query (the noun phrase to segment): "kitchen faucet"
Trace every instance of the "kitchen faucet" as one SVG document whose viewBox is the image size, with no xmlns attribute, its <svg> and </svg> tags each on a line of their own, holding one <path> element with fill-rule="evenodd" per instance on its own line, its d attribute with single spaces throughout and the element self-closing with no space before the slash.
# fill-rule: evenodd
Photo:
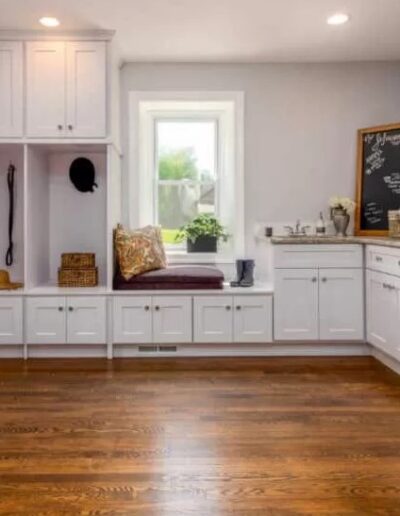
<svg viewBox="0 0 400 516">
<path fill-rule="evenodd" d="M 290 237 L 291 236 L 304 236 L 308 233 L 306 233 L 307 229 L 310 229 L 310 226 L 306 225 L 302 227 L 300 219 L 297 219 L 295 226 L 296 227 L 288 226 L 289 225 L 283 227 L 288 231 Z"/>
</svg>

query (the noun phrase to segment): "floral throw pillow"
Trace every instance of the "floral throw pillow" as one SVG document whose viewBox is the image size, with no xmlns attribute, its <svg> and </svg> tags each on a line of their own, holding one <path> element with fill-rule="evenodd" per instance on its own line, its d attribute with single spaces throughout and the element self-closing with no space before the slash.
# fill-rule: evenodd
<svg viewBox="0 0 400 516">
<path fill-rule="evenodd" d="M 135 230 L 128 230 L 119 225 L 115 232 L 115 248 L 120 271 L 125 280 L 129 280 L 133 277 L 152 270 L 161 269 L 166 267 L 166 256 L 162 240 L 161 227 L 149 226 Z"/>
</svg>

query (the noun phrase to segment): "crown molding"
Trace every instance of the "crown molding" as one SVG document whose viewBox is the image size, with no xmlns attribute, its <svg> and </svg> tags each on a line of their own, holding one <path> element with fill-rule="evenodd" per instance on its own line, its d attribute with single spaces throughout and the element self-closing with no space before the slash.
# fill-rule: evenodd
<svg viewBox="0 0 400 516">
<path fill-rule="evenodd" d="M 87 40 L 94 41 L 98 40 L 101 41 L 110 41 L 113 37 L 116 31 L 108 30 L 87 30 L 65 31 L 53 30 L 55 31 L 47 30 L 0 30 L 0 41 L 32 41 L 39 40 L 41 41 L 46 40 L 53 41 L 57 40 L 76 41 L 83 41 Z"/>
</svg>

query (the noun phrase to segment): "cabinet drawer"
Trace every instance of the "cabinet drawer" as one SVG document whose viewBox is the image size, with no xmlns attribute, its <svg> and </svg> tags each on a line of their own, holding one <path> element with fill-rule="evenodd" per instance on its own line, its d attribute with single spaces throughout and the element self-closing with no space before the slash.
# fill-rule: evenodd
<svg viewBox="0 0 400 516">
<path fill-rule="evenodd" d="M 391 248 L 387 247 L 373 246 L 367 246 L 366 255 L 366 264 L 368 269 L 386 273 L 400 276 L 400 249 Z"/>
<path fill-rule="evenodd" d="M 274 251 L 274 267 L 290 269 L 297 268 L 361 268 L 363 264 L 362 246 L 356 244 L 342 245 L 338 244 L 318 245 L 314 245 L 293 244 L 291 245 L 276 245 Z"/>
</svg>

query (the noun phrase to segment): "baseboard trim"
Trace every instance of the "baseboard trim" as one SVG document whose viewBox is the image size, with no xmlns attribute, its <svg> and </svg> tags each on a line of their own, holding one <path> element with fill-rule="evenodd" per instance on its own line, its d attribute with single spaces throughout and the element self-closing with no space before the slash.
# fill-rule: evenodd
<svg viewBox="0 0 400 516">
<path fill-rule="evenodd" d="M 386 366 L 395 372 L 400 375 L 400 362 L 384 353 L 384 352 L 372 346 L 371 347 L 371 355 Z"/>
<path fill-rule="evenodd" d="M 183 344 L 177 345 L 176 351 L 170 352 L 155 351 L 151 350 L 147 351 L 140 351 L 139 346 L 127 345 L 114 345 L 114 358 L 156 357 L 243 357 L 296 356 L 366 356 L 370 355 L 370 346 L 364 343 L 329 343 L 325 344 L 317 343 L 297 343 L 293 344 L 283 343 L 272 343 L 270 344 L 261 344 L 257 345 L 253 344 L 244 345 L 220 344 Z"/>
</svg>

